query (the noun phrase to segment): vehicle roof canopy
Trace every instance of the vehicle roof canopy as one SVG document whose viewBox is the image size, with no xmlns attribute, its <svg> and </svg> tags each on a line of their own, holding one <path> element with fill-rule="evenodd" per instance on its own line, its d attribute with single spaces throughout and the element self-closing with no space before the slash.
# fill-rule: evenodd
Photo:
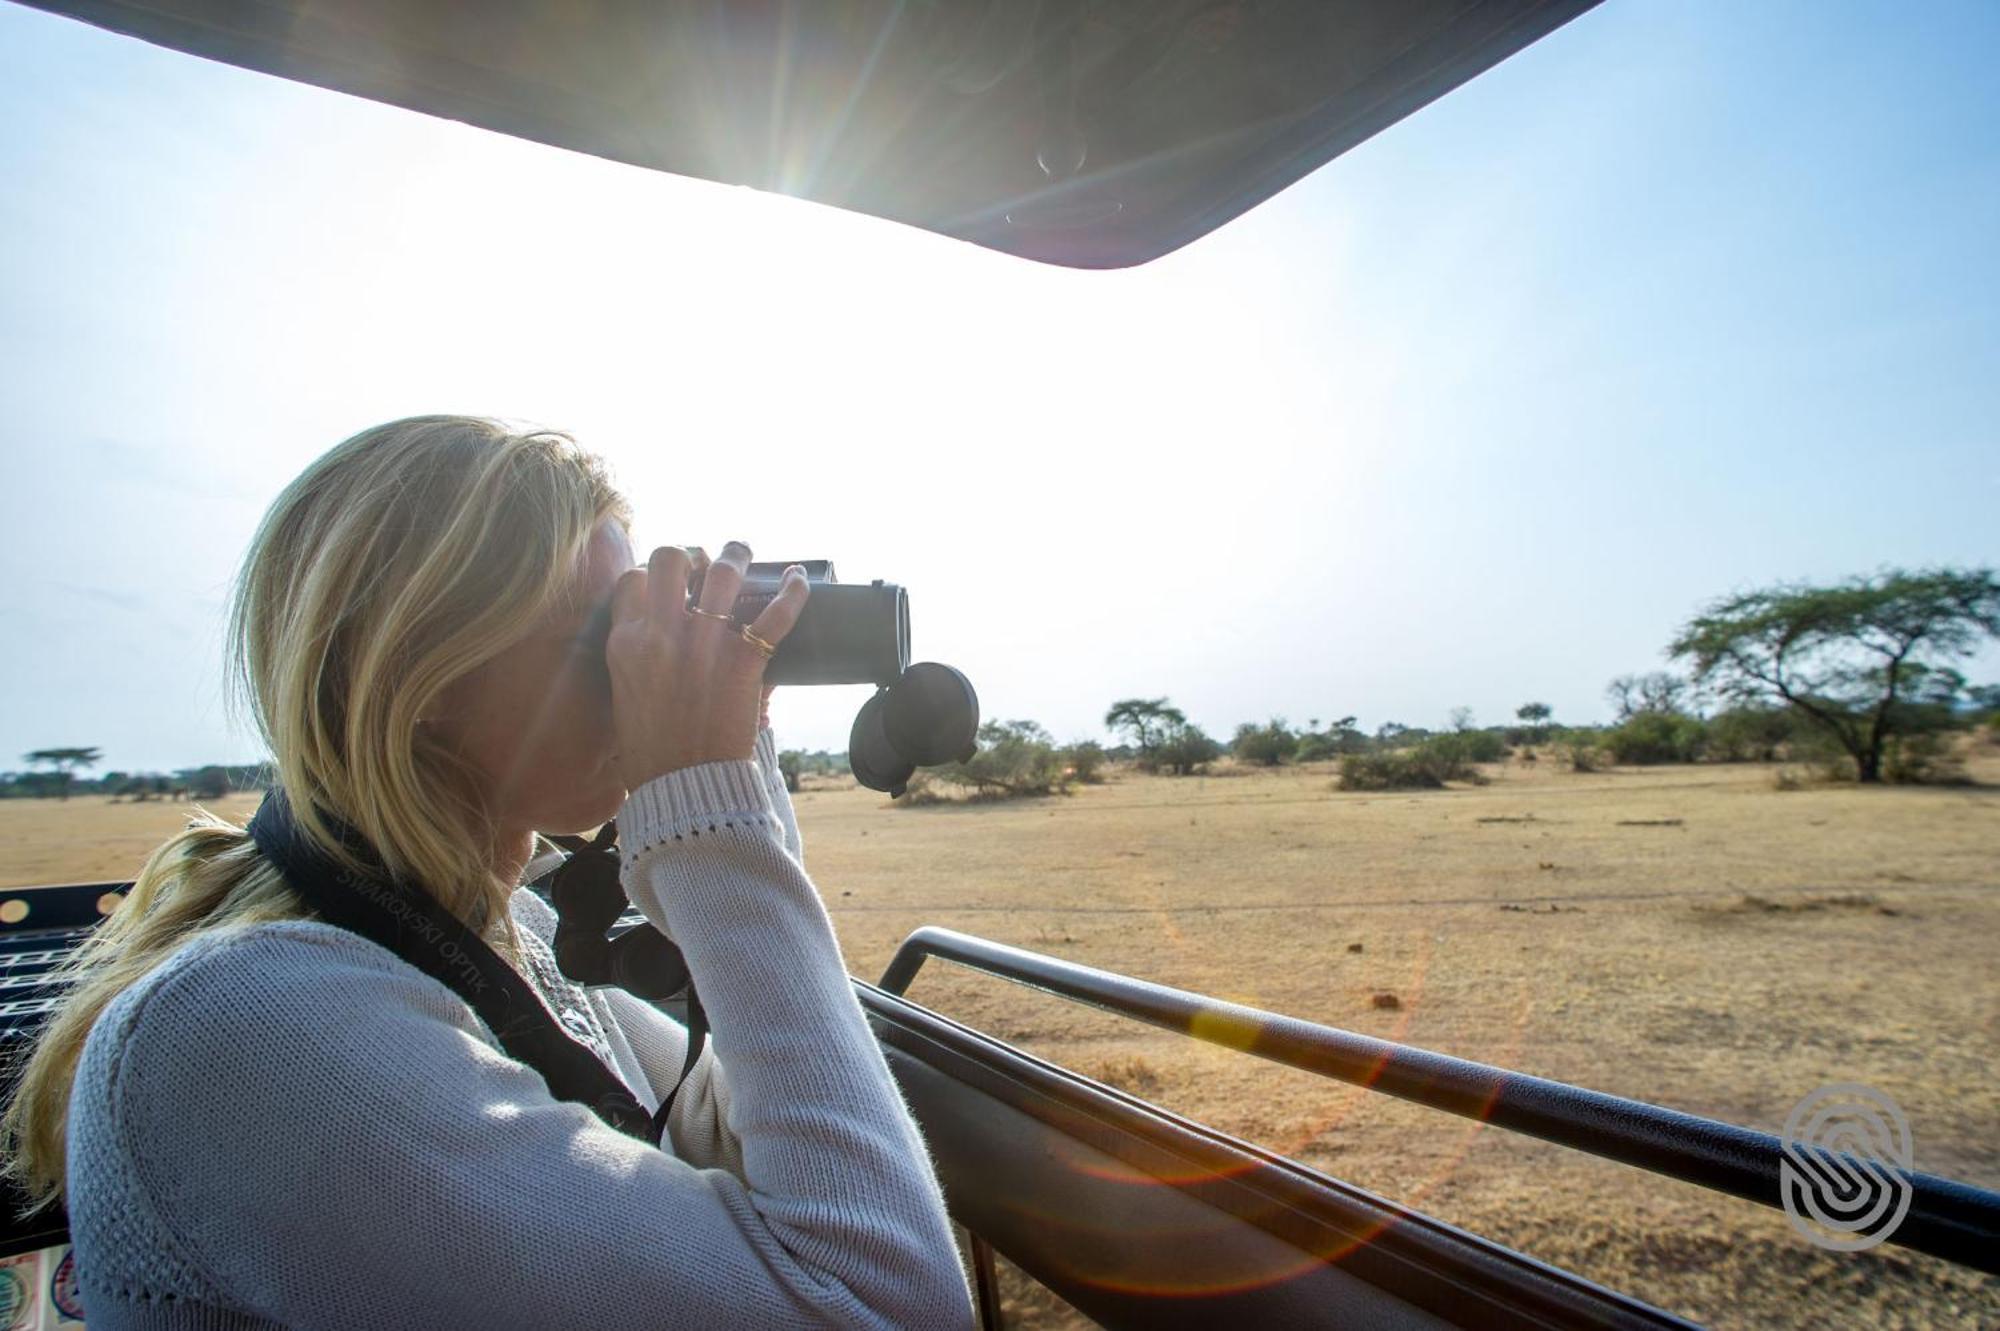
<svg viewBox="0 0 2000 1331">
<path fill-rule="evenodd" d="M 622 162 L 807 198 L 1052 263 L 1086 268 L 1140 264 L 1194 240 L 1579 13 L 1597 0 L 27 0 L 36 6 L 186 52 Z"/>
</svg>

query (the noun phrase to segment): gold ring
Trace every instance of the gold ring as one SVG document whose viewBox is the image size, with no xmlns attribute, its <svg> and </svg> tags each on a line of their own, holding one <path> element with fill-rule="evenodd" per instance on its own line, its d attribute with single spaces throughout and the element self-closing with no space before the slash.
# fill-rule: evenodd
<svg viewBox="0 0 2000 1331">
<path fill-rule="evenodd" d="M 754 632 L 752 628 L 746 625 L 741 628 L 740 632 L 743 639 L 762 654 L 767 659 L 775 655 L 777 647 Z"/>
<path fill-rule="evenodd" d="M 735 622 L 732 615 L 708 610 L 697 605 L 690 604 L 687 608 L 689 614 L 708 618 L 733 624 Z"/>
</svg>

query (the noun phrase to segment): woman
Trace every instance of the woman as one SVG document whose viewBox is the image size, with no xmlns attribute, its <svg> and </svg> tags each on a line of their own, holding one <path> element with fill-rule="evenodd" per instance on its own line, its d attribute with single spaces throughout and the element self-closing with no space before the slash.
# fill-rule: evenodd
<svg viewBox="0 0 2000 1331">
<path fill-rule="evenodd" d="M 966 1288 L 929 1160 L 850 989 L 827 916 L 808 877 L 761 708 L 763 663 L 809 594 L 797 569 L 747 635 L 727 618 L 750 551 L 733 543 L 713 562 L 666 547 L 637 569 L 625 532 L 630 513 L 595 459 L 558 434 L 514 434 L 486 420 L 421 416 L 364 431 L 317 460 L 277 500 L 257 535 L 238 586 L 230 640 L 304 845 L 327 861 L 419 886 L 524 976 L 573 1041 L 595 1055 L 648 1111 L 674 1093 L 660 1146 L 616 1129 L 512 1057 L 460 993 L 365 937 L 317 918 L 243 828 L 203 815 L 152 855 L 122 906 L 79 954 L 69 1001 L 42 1034 L 5 1121 L 10 1168 L 41 1198 L 65 1197 L 92 1328 L 962 1326 L 971 1320 Z M 581 990 L 557 973 L 549 947 L 554 914 L 522 885 L 556 862 L 535 834 L 580 832 L 616 817 L 625 893 L 683 952 L 713 1029 L 712 1046 L 680 1084 L 687 1031 L 620 990 Z"/>
</svg>

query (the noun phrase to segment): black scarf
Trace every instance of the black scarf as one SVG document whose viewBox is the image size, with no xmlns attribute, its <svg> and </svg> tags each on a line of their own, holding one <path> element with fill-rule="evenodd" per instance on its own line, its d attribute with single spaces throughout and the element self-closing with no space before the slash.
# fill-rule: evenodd
<svg viewBox="0 0 2000 1331">
<path fill-rule="evenodd" d="M 586 1105 L 612 1128 L 657 1145 L 673 1096 L 652 1117 L 595 1054 L 564 1031 L 527 981 L 480 937 L 418 885 L 395 881 L 363 838 L 337 819 L 325 819 L 344 846 L 375 871 L 357 876 L 324 853 L 299 828 L 284 789 L 275 786 L 269 790 L 247 828 L 260 851 L 321 920 L 374 941 L 458 993 L 487 1025 L 508 1055 L 540 1072 L 555 1098 Z M 691 1037 L 690 1064 L 699 1044 Z"/>
</svg>

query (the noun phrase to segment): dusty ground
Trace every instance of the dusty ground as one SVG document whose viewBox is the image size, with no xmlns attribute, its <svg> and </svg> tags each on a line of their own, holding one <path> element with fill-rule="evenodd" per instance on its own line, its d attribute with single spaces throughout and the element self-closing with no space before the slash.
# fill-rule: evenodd
<svg viewBox="0 0 2000 1331">
<path fill-rule="evenodd" d="M 1690 767 L 1582 775 L 1509 765 L 1488 786 L 1420 794 L 1344 794 L 1317 768 L 1175 780 L 1124 774 L 1066 799 L 894 810 L 868 791 L 820 787 L 798 797 L 809 863 L 833 910 L 852 969 L 873 978 L 911 928 L 932 922 L 1238 1001 L 1778 1132 L 1794 1101 L 1825 1082 L 1863 1081 L 1893 1096 L 1912 1122 L 1918 1168 L 2000 1188 L 2000 756 L 1975 760 L 1979 789 L 1776 789 L 1768 767 Z M 911 996 L 1041 1053 L 1435 1214 L 1704 1322 L 1727 1327 L 2000 1327 L 2000 1282 L 1887 1248 L 1840 1258 L 1807 1246 L 1779 1213 L 1084 1011 L 1005 983 L 931 966 Z M 186 808 L 79 800 L 0 803 L 0 882 L 47 882 L 127 875 Z M 1065 1325 L 1043 1300 L 1021 1295 L 1017 1325 Z M 240 818 L 254 801 L 240 796 L 215 807 Z M 1378 993 L 1396 994 L 1398 1011 L 1372 1006 Z"/>
</svg>

